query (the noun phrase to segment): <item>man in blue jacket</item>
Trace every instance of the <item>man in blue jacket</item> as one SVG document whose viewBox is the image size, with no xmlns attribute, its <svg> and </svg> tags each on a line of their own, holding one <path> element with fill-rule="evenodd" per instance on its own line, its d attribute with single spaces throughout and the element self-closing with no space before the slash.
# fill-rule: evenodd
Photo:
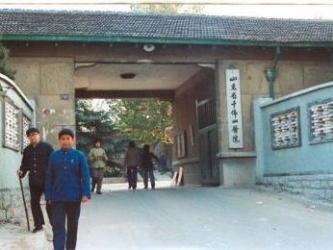
<svg viewBox="0 0 333 250">
<path fill-rule="evenodd" d="M 64 250 L 66 245 L 66 250 L 72 250 L 76 247 L 78 224 L 80 214 L 81 202 L 87 202 L 90 198 L 90 174 L 85 155 L 81 152 L 72 148 L 74 141 L 74 133 L 69 129 L 62 129 L 58 135 L 61 147 L 61 149 L 56 151 L 51 154 L 46 174 L 45 187 L 45 198 L 52 208 L 53 230 L 53 240 L 54 250 Z M 66 218 L 67 216 L 67 235 L 66 233 L 65 224 Z"/>
</svg>

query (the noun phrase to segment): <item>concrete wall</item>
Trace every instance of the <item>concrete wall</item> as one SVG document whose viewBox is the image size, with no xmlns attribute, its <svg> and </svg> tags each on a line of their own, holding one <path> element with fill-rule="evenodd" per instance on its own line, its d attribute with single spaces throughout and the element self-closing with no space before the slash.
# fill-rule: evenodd
<svg viewBox="0 0 333 250">
<path fill-rule="evenodd" d="M 175 63 L 218 64 L 216 71 L 216 94 L 220 146 L 218 155 L 222 182 L 226 185 L 253 184 L 253 175 L 249 175 L 247 182 L 243 177 L 244 167 L 249 174 L 255 172 L 255 152 L 252 105 L 254 99 L 268 96 L 268 85 L 263 71 L 272 65 L 275 54 L 275 48 L 256 47 L 220 46 L 199 45 L 195 46 L 179 45 L 158 45 L 153 53 L 143 52 L 141 44 L 108 44 L 86 43 L 8 42 L 4 44 L 11 49 L 12 64 L 18 71 L 17 77 L 18 83 L 29 96 L 36 100 L 38 125 L 43 129 L 44 138 L 56 146 L 56 133 L 62 126 L 73 127 L 75 122 L 74 111 L 74 98 L 73 75 L 75 63 L 135 63 L 141 60 L 149 60 L 153 62 L 170 64 Z M 275 82 L 276 97 L 284 96 L 289 93 L 330 80 L 332 76 L 331 64 L 332 48 L 296 48 L 282 47 L 277 68 L 277 78 Z M 229 150 L 228 139 L 225 92 L 225 70 L 231 66 L 240 69 L 243 116 L 244 148 L 237 150 Z M 59 100 L 60 94 L 69 94 L 69 101 L 64 101 Z M 188 109 L 193 113 L 184 113 L 187 117 L 194 113 L 190 98 Z M 193 157 L 197 158 L 196 147 L 189 146 L 189 151 L 193 150 Z M 179 125 L 187 127 L 189 123 Z M 245 164 L 244 157 L 248 159 Z M 190 116 L 189 120 L 195 121 Z M 185 101 L 182 107 L 187 105 Z M 241 182 L 236 181 L 238 177 Z M 185 93 L 183 98 L 187 98 Z"/>
<path fill-rule="evenodd" d="M 43 139 L 47 141 L 57 148 L 58 144 L 57 133 L 63 127 L 68 127 L 75 130 L 74 87 L 73 82 L 74 63 L 73 59 L 63 58 L 35 58 L 37 57 L 23 58 L 15 57 L 10 60 L 11 66 L 17 71 L 16 76 L 16 84 L 34 104 L 35 110 L 34 114 L 18 96 L 14 91 L 8 91 L 8 96 L 13 99 L 17 106 L 22 107 L 25 113 L 31 115 L 36 123 L 35 125 L 41 130 Z M 0 221 L 4 220 L 22 224 L 26 223 L 19 183 L 16 172 L 20 165 L 21 159 L 21 150 L 19 152 L 4 148 L 0 148 L 0 164 L 1 168 L 0 177 Z M 30 204 L 28 185 L 28 178 L 24 178 L 23 181 L 27 203 Z M 2 125 L 0 122 L 0 128 L 2 132 Z M 0 108 L 1 113 L 3 108 Z"/>
<path fill-rule="evenodd" d="M 196 101 L 200 101 L 205 99 L 214 97 L 215 81 L 214 74 L 214 70 L 208 69 L 203 69 L 203 70 L 189 79 L 178 89 L 176 91 L 175 99 L 173 105 L 174 129 L 176 136 L 180 131 L 185 131 L 186 155 L 184 158 L 179 158 L 175 155 L 176 149 L 176 144 L 174 144 L 173 154 L 174 152 L 174 159 L 173 165 L 176 169 L 181 166 L 184 168 L 184 184 L 201 184 L 201 170 L 199 164 L 199 156 L 198 147 L 199 147 L 197 135 L 198 131 L 196 109 Z M 190 128 L 191 126 L 193 138 L 191 136 Z"/>
<path fill-rule="evenodd" d="M 183 177 L 184 185 L 200 185 L 202 180 L 201 171 L 199 163 L 199 159 L 198 157 L 192 158 L 186 157 L 186 158 L 173 161 L 173 169 L 177 172 L 181 166 L 183 169 Z"/>
<path fill-rule="evenodd" d="M 256 162 L 255 160 L 256 154 L 253 152 L 234 152 L 230 153 L 220 153 L 216 156 L 220 159 L 220 171 L 223 171 L 220 177 L 220 182 L 225 186 L 244 186 L 253 185 L 255 182 L 255 169 L 254 167 Z"/>
<path fill-rule="evenodd" d="M 0 73 L 0 83 L 5 92 L 5 96 L 0 91 L 0 134 L 1 132 L 0 141 L 0 213 L 0 221 L 9 221 L 17 223 L 25 223 L 25 219 L 19 181 L 16 172 L 20 166 L 22 155 L 22 140 L 20 140 L 20 146 L 19 150 L 16 150 L 9 148 L 3 146 L 4 121 L 3 116 L 4 97 L 7 101 L 11 101 L 14 105 L 22 110 L 29 118 L 33 118 L 33 107 L 26 98 L 21 91 L 17 88 L 16 84 Z M 26 177 L 23 182 L 27 199 L 29 202 L 29 192 L 27 191 L 28 181 Z M 25 136 L 23 130 L 20 134 L 21 139 Z M 7 92 L 8 86 L 10 88 Z"/>
<path fill-rule="evenodd" d="M 255 101 L 255 113 L 257 157 L 257 174 L 256 179 L 258 183 L 273 185 L 280 189 L 322 198 L 332 199 L 332 185 L 331 180 L 333 175 L 332 166 L 332 142 L 318 143 L 313 143 L 310 138 L 309 103 L 319 102 L 333 98 L 333 82 L 328 83 L 316 86 L 303 90 L 273 101 L 266 99 L 260 99 Z M 300 134 L 301 142 L 299 146 L 287 148 L 276 149 L 272 148 L 271 119 L 272 114 L 283 112 L 293 108 L 299 108 L 299 114 Z"/>
<path fill-rule="evenodd" d="M 220 146 L 220 152 L 218 155 L 220 159 L 220 164 L 221 180 L 225 186 L 243 184 L 254 184 L 255 163 L 256 151 L 258 154 L 258 149 L 256 149 L 254 141 L 253 110 L 253 100 L 262 97 L 267 97 L 269 89 L 264 72 L 267 67 L 271 66 L 272 61 L 258 60 L 219 60 L 217 71 L 218 87 L 217 91 L 218 103 L 218 118 Z M 330 63 L 326 62 L 308 61 L 286 61 L 280 60 L 277 66 L 277 78 L 274 84 L 275 88 L 275 93 L 277 97 L 283 96 L 293 92 L 332 79 L 332 72 Z M 242 100 L 242 108 L 244 148 L 235 150 L 229 149 L 228 140 L 228 125 L 227 121 L 225 73 L 225 70 L 232 67 L 240 70 L 240 80 Z M 244 176 L 244 172 L 251 173 Z M 244 162 L 244 158 L 249 159 Z M 245 176 L 248 176 L 247 181 Z"/>
<path fill-rule="evenodd" d="M 36 105 L 37 127 L 39 127 L 42 133 L 42 138 L 52 144 L 56 149 L 58 146 L 57 133 L 63 126 L 75 130 L 75 92 L 73 83 L 74 67 L 74 61 L 70 58 L 12 58 L 10 62 L 13 68 L 17 71 L 16 78 L 16 82 L 29 98 L 35 100 Z"/>
</svg>

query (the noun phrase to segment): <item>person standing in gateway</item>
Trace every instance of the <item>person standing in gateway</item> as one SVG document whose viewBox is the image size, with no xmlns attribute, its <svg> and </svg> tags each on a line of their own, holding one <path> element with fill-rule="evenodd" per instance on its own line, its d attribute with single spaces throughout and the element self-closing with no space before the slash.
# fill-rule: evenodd
<svg viewBox="0 0 333 250">
<path fill-rule="evenodd" d="M 139 150 L 136 146 L 134 141 L 130 141 L 128 145 L 128 148 L 125 154 L 124 163 L 124 165 L 127 171 L 128 187 L 130 189 L 132 188 L 134 191 L 137 187 L 137 175 L 138 167 L 140 166 L 141 162 L 141 158 Z"/>
<path fill-rule="evenodd" d="M 59 132 L 58 136 L 60 143 L 61 149 L 53 152 L 50 157 L 46 174 L 45 187 L 45 196 L 47 203 L 51 204 L 52 209 L 53 229 L 53 242 L 54 250 L 64 250 L 66 245 L 66 250 L 73 250 L 76 248 L 78 225 L 81 207 L 81 202 L 87 202 L 90 198 L 90 175 L 86 157 L 82 152 L 75 149 L 73 149 L 74 139 L 74 134 L 72 130 L 68 129 L 63 129 Z M 66 230 L 65 223 L 67 220 L 67 233 Z"/>
<path fill-rule="evenodd" d="M 31 200 L 31 208 L 34 222 L 34 226 L 33 233 L 42 230 L 45 223 L 40 203 L 41 197 L 44 192 L 44 188 L 45 172 L 47 167 L 50 154 L 53 152 L 53 148 L 50 144 L 41 141 L 39 129 L 32 127 L 26 131 L 26 136 L 28 137 L 30 144 L 25 148 L 23 152 L 23 156 L 20 168 L 17 173 L 20 178 L 24 178 L 27 172 L 29 171 L 29 184 Z M 52 225 L 51 207 L 46 203 L 46 208 L 47 214 L 50 222 Z"/>
<path fill-rule="evenodd" d="M 147 189 L 148 187 L 148 175 L 150 180 L 152 190 L 153 189 L 155 189 L 155 185 L 154 168 L 152 160 L 155 159 L 156 162 L 158 162 L 158 157 L 150 151 L 150 147 L 147 143 L 143 148 L 142 159 L 141 168 L 143 172 L 144 185 L 144 189 Z"/>
<path fill-rule="evenodd" d="M 90 151 L 88 155 L 88 157 L 91 163 L 92 177 L 92 187 L 91 192 L 95 192 L 94 191 L 97 184 L 97 187 L 96 194 L 102 194 L 101 190 L 102 186 L 103 179 L 105 166 L 106 166 L 106 160 L 108 159 L 104 149 L 101 146 L 101 140 L 97 138 L 94 142 L 94 146 Z"/>
</svg>

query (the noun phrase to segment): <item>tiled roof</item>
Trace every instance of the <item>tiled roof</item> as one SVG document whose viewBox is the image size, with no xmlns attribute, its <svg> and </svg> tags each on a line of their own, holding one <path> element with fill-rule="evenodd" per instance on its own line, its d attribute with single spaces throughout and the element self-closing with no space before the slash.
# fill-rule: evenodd
<svg viewBox="0 0 333 250">
<path fill-rule="evenodd" d="M 68 41 L 94 41 L 98 42 L 109 41 L 142 41 L 184 43 L 223 44 L 265 44 L 269 45 L 278 44 L 305 45 L 322 45 L 329 46 L 333 45 L 333 21 L 325 20 L 270 19 L 260 18 L 193 15 L 160 15 L 106 12 L 66 11 L 42 11 L 20 10 L 0 10 L 0 36 L 3 40 L 28 39 L 51 41 L 63 40 Z"/>
</svg>

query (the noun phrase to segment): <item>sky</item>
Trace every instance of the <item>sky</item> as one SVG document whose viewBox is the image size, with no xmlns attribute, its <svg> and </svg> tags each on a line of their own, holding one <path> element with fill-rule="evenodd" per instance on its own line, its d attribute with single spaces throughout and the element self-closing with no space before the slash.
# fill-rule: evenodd
<svg viewBox="0 0 333 250">
<path fill-rule="evenodd" d="M 204 14 L 209 15 L 244 16 L 269 17 L 285 18 L 320 19 L 328 19 L 333 20 L 333 5 L 205 5 Z M 42 5 L 26 5 L 22 4 L 18 5 L 11 5 L 1 4 L 1 8 L 12 8 L 35 9 L 46 9 L 69 10 L 103 10 L 127 12 L 130 11 L 130 5 L 111 4 L 109 5 Z"/>
</svg>

